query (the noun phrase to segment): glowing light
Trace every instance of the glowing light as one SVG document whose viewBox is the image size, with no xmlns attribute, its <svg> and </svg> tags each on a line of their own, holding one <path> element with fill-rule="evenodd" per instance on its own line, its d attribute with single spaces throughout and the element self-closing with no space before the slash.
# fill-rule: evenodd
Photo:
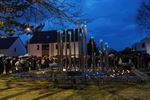
<svg viewBox="0 0 150 100">
<path fill-rule="evenodd" d="M 64 69 L 63 67 L 63 71 L 66 71 L 65 67 Z"/>
<path fill-rule="evenodd" d="M 116 74 L 119 75 L 119 73 Z"/>
<path fill-rule="evenodd" d="M 100 38 L 100 42 L 103 42 L 102 38 L 101 40 Z"/>
<path fill-rule="evenodd" d="M 93 35 L 92 37 L 91 35 L 91 39 L 94 39 Z"/>
<path fill-rule="evenodd" d="M 28 26 L 25 30 L 28 32 L 31 32 L 31 28 L 29 27 Z"/>
<path fill-rule="evenodd" d="M 69 30 L 68 34 L 71 35 L 72 34 Z"/>
<path fill-rule="evenodd" d="M 60 34 L 63 34 L 63 32 L 64 31 L 60 30 Z"/>
<path fill-rule="evenodd" d="M 110 75 L 110 77 L 113 77 L 111 78 L 116 77 L 114 75 Z"/>
<path fill-rule="evenodd" d="M 130 73 L 129 69 L 128 71 L 127 69 L 127 73 Z"/>
</svg>

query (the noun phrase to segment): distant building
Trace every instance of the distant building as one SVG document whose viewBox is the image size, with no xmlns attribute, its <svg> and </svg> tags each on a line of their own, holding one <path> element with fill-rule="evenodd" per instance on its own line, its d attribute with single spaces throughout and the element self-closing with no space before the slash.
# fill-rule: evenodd
<svg viewBox="0 0 150 100">
<path fill-rule="evenodd" d="M 150 54 L 150 36 L 149 38 L 145 38 L 140 41 L 141 42 L 136 43 L 132 46 L 132 50 L 135 51 L 140 51 L 145 52 L 149 54 Z"/>
<path fill-rule="evenodd" d="M 48 56 L 53 57 L 58 55 L 57 52 L 58 54 L 57 50 L 58 52 L 57 48 L 58 50 L 57 37 L 58 39 L 57 31 L 53 30 L 55 31 L 46 31 L 35 33 L 34 32 L 35 36 L 34 34 L 33 36 L 29 42 L 28 45 L 28 51 L 30 55 L 35 56 L 41 57 L 44 56 Z M 79 54 L 78 42 L 79 44 L 78 37 L 78 30 L 72 31 L 74 30 L 68 30 L 66 31 L 67 35 L 66 40 L 67 38 L 67 42 L 66 44 L 65 41 L 65 32 L 63 32 L 63 55 L 65 55 L 66 47 L 67 47 L 67 55 L 69 55 L 69 36 L 68 32 L 70 31 L 72 32 L 71 37 L 71 55 L 74 56 L 74 54 L 77 58 Z M 74 51 L 74 46 L 75 48 L 75 54 Z M 75 42 L 75 47 L 74 45 Z M 67 43 L 67 46 L 66 45 Z"/>
<path fill-rule="evenodd" d="M 23 55 L 26 53 L 26 49 L 24 45 L 19 37 L 8 37 L 6 38 L 0 38 L 0 54 L 6 56 L 12 56 L 10 57 L 14 56 L 18 56 Z"/>
</svg>

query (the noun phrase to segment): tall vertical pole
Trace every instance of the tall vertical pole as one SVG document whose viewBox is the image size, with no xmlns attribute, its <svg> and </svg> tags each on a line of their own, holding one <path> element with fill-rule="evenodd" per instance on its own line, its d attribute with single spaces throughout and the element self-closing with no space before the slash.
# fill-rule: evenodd
<svg viewBox="0 0 150 100">
<path fill-rule="evenodd" d="M 84 65 L 83 63 L 85 70 L 87 67 L 87 47 L 86 40 L 87 30 L 87 26 L 85 21 L 84 25 L 83 38 L 83 43 L 84 55 Z"/>
<path fill-rule="evenodd" d="M 72 67 L 71 64 L 71 53 L 72 55 L 71 48 L 71 32 L 69 32 L 69 67 L 71 68 Z"/>
<path fill-rule="evenodd" d="M 28 40 L 28 54 L 30 54 L 30 34 L 29 33 L 27 34 Z"/>
<path fill-rule="evenodd" d="M 79 66 L 78 66 L 80 70 L 81 65 L 81 61 L 80 60 L 81 56 L 80 51 L 80 22 L 77 22 L 78 34 L 78 54 Z"/>
<path fill-rule="evenodd" d="M 80 39 L 80 68 L 82 72 L 84 68 L 82 67 L 84 66 L 83 63 L 83 55 L 84 57 L 83 52 L 83 33 L 82 35 L 83 30 L 81 26 Z"/>
<path fill-rule="evenodd" d="M 105 67 L 108 67 L 109 66 L 108 61 L 108 43 L 105 43 Z"/>
<path fill-rule="evenodd" d="M 60 31 L 61 30 L 57 31 L 57 56 L 59 68 L 58 69 L 60 72 L 60 65 L 61 67 L 60 60 Z"/>
<path fill-rule="evenodd" d="M 68 66 L 67 65 L 67 48 L 68 50 L 67 45 L 67 30 L 65 30 L 65 67 L 66 71 Z"/>
<path fill-rule="evenodd" d="M 74 37 L 73 35 L 74 39 L 74 68 L 76 68 L 76 29 L 73 29 L 73 33 Z"/>
<path fill-rule="evenodd" d="M 100 67 L 103 68 L 104 67 L 103 64 L 103 40 L 100 40 Z"/>
<path fill-rule="evenodd" d="M 94 58 L 94 43 L 93 39 L 95 38 L 91 37 L 91 45 L 92 57 L 91 56 L 92 60 L 92 65 L 91 63 L 92 67 L 91 65 L 93 72 L 95 69 L 95 68 L 94 64 L 95 66 L 94 61 L 95 63 Z"/>
<path fill-rule="evenodd" d="M 63 68 L 63 31 L 61 29 L 60 34 L 60 69 L 62 72 Z"/>
</svg>

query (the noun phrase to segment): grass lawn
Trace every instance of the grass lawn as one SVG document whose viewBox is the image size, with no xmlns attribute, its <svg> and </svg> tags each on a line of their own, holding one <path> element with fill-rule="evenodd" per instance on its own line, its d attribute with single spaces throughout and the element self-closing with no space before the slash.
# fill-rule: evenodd
<svg viewBox="0 0 150 100">
<path fill-rule="evenodd" d="M 0 100 L 150 100 L 150 83 L 136 84 L 118 83 L 110 83 L 100 86 L 100 87 L 92 85 L 93 86 L 89 86 L 85 89 L 81 90 L 65 89 L 61 89 L 53 88 L 52 83 L 44 80 L 39 80 L 19 79 L 15 79 L 8 76 L 0 76 Z"/>
</svg>

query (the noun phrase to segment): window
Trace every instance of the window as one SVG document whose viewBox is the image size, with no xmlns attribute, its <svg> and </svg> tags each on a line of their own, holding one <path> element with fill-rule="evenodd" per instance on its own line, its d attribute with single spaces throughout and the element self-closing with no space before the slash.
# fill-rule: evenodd
<svg viewBox="0 0 150 100">
<path fill-rule="evenodd" d="M 37 50 L 39 50 L 39 45 L 37 45 Z"/>
<path fill-rule="evenodd" d="M 56 43 L 56 49 L 58 49 L 58 45 Z"/>
<path fill-rule="evenodd" d="M 142 43 L 142 48 L 145 48 L 145 43 Z"/>
<path fill-rule="evenodd" d="M 49 50 L 49 45 L 47 44 L 43 44 L 42 46 L 42 50 Z"/>
<path fill-rule="evenodd" d="M 16 48 L 14 48 L 14 52 L 16 52 Z"/>
</svg>

